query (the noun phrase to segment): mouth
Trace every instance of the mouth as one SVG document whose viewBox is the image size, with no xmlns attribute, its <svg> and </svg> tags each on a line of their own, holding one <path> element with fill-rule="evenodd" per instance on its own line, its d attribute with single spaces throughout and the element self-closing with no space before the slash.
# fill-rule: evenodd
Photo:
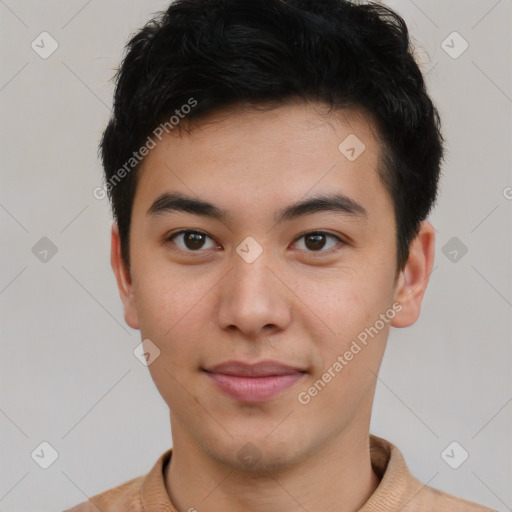
<svg viewBox="0 0 512 512">
<path fill-rule="evenodd" d="M 304 377 L 307 372 L 300 368 L 291 366 L 274 361 L 263 361 L 253 364 L 237 361 L 229 361 L 203 370 L 216 387 L 225 394 L 238 401 L 252 403 L 268 401 L 291 387 Z"/>
</svg>

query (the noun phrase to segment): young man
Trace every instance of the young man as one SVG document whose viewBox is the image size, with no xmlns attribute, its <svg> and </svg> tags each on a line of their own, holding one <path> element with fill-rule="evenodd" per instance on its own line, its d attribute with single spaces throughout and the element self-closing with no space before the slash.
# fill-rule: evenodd
<svg viewBox="0 0 512 512">
<path fill-rule="evenodd" d="M 409 472 L 397 447 L 368 433 L 376 381 L 390 327 L 406 327 L 416 322 L 434 260 L 434 229 L 425 219 L 435 202 L 443 147 L 439 120 L 409 46 L 407 28 L 400 17 L 380 4 L 360 5 L 343 0 L 178 0 L 131 39 L 116 84 L 114 114 L 100 143 L 107 185 L 116 221 L 112 231 L 112 262 L 128 325 L 141 331 L 144 353 L 153 380 L 170 410 L 173 446 L 160 457 L 150 472 L 94 497 L 70 510 L 111 512 L 170 511 L 230 512 L 485 511 L 489 509 L 421 485 Z"/>
</svg>

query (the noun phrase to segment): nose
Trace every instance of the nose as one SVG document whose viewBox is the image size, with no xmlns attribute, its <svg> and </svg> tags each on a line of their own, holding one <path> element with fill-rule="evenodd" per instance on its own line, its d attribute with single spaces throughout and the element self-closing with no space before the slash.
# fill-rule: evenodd
<svg viewBox="0 0 512 512">
<path fill-rule="evenodd" d="M 238 331 L 249 339 L 256 339 L 286 329 L 291 320 L 291 311 L 293 294 L 286 284 L 286 280 L 275 261 L 272 261 L 266 250 L 250 264 L 237 254 L 233 254 L 233 268 L 221 282 L 218 290 L 219 296 L 219 305 L 217 310 L 219 326 L 225 330 Z"/>
</svg>

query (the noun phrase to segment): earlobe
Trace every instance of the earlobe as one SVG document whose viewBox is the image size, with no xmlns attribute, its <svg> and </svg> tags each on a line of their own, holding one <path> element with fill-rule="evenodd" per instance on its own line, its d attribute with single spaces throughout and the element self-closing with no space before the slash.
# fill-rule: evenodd
<svg viewBox="0 0 512 512">
<path fill-rule="evenodd" d="M 139 323 L 137 311 L 133 294 L 133 284 L 130 272 L 122 256 L 121 249 L 121 243 L 118 226 L 117 224 L 113 224 L 111 232 L 111 265 L 116 278 L 118 289 L 124 310 L 125 321 L 132 329 L 139 329 Z"/>
<path fill-rule="evenodd" d="M 402 308 L 391 323 L 395 327 L 406 327 L 415 323 L 419 317 L 422 302 L 429 280 L 432 271 L 434 259 L 435 239 L 435 232 L 433 226 L 427 221 L 422 221 L 418 234 L 411 245 L 407 262 L 399 277 L 394 299 L 401 304 Z"/>
</svg>

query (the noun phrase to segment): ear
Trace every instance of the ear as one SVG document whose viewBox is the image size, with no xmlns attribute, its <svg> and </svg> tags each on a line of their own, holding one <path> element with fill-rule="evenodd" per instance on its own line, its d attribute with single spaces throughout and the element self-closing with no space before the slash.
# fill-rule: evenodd
<svg viewBox="0 0 512 512">
<path fill-rule="evenodd" d="M 404 269 L 401 271 L 396 288 L 395 295 L 395 300 L 401 304 L 402 308 L 396 315 L 390 325 L 396 327 L 406 327 L 415 323 L 419 317 L 422 300 L 428 284 L 434 261 L 435 239 L 435 232 L 433 226 L 427 221 L 422 221 L 418 234 L 413 241 L 410 248 L 409 256 Z"/>
<path fill-rule="evenodd" d="M 118 288 L 124 311 L 125 322 L 133 329 L 139 329 L 139 321 L 133 293 L 133 285 L 129 269 L 127 267 L 121 253 L 121 241 L 117 224 L 113 224 L 111 232 L 111 265 L 116 278 Z"/>
</svg>

